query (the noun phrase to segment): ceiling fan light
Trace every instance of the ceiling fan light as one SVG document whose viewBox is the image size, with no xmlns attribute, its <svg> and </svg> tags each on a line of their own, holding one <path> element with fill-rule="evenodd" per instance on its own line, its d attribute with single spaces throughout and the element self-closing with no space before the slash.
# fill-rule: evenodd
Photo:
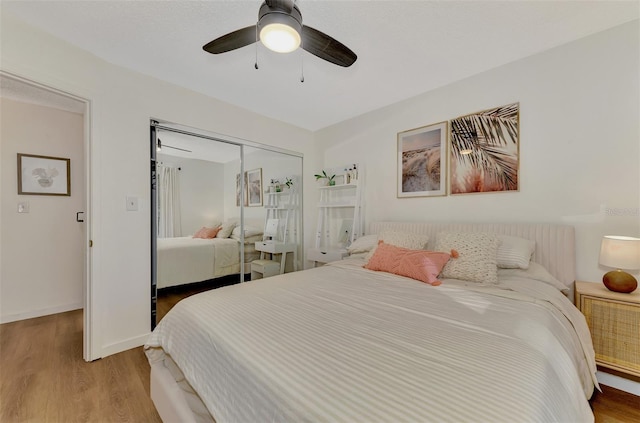
<svg viewBox="0 0 640 423">
<path fill-rule="evenodd" d="M 288 53 L 294 51 L 300 46 L 301 40 L 300 34 L 292 27 L 288 25 L 280 23 L 272 23 L 263 27 L 260 31 L 260 40 L 270 50 L 281 53 Z"/>
</svg>

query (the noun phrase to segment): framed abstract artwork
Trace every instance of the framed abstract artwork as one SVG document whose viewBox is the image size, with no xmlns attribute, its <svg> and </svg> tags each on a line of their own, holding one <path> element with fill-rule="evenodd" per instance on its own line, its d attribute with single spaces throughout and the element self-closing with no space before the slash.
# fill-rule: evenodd
<svg viewBox="0 0 640 423">
<path fill-rule="evenodd" d="M 240 208 L 241 186 L 241 182 L 240 173 L 236 174 L 236 206 Z M 244 178 L 244 199 L 243 204 L 245 207 L 248 206 L 247 182 L 246 178 L 247 176 L 246 172 L 245 171 Z"/>
<path fill-rule="evenodd" d="M 262 174 L 262 170 L 263 169 L 259 168 L 246 172 L 246 178 L 248 198 L 248 207 L 263 206 Z"/>
<path fill-rule="evenodd" d="M 450 153 L 450 191 L 452 195 L 472 193 L 519 191 L 519 102 L 503 106 L 456 118 L 450 121 L 450 140 L 451 144 Z"/>
<path fill-rule="evenodd" d="M 70 163 L 70 159 L 64 158 L 17 153 L 17 167 L 18 195 L 38 195 L 67 196 L 71 196 Z"/>
<path fill-rule="evenodd" d="M 398 133 L 397 140 L 397 198 L 440 196 L 445 196 L 447 192 L 446 175 L 447 151 L 447 122 L 438 123 Z"/>
</svg>

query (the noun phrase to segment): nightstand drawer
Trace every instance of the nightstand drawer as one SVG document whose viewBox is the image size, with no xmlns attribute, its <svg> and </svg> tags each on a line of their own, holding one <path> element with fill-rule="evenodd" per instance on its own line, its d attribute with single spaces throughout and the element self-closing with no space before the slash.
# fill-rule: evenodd
<svg viewBox="0 0 640 423">
<path fill-rule="evenodd" d="M 591 332 L 597 361 L 599 365 L 640 376 L 640 305 L 584 295 L 581 299 L 580 307 L 586 319 Z"/>
<path fill-rule="evenodd" d="M 314 261 L 324 263 L 341 260 L 348 255 L 347 251 L 343 249 L 340 250 L 336 249 L 332 250 L 314 249 L 310 249 L 307 254 L 307 260 Z"/>
<path fill-rule="evenodd" d="M 279 242 L 269 241 L 261 241 L 255 243 L 255 250 L 273 254 L 279 254 L 287 252 L 292 252 L 296 248 L 296 244 L 291 244 Z"/>
</svg>

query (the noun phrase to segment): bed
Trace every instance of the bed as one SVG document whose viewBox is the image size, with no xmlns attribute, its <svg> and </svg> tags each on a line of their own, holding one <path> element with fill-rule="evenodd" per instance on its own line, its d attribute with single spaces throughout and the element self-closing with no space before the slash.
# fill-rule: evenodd
<svg viewBox="0 0 640 423">
<path fill-rule="evenodd" d="M 242 268 L 245 274 L 250 272 L 250 262 L 258 258 L 261 254 L 255 250 L 255 242 L 263 239 L 260 234 L 245 238 L 243 245 L 237 236 L 226 238 L 218 238 L 206 239 L 189 237 L 157 238 L 157 288 L 160 289 L 174 286 L 203 281 L 239 273 Z M 243 267 L 240 263 L 240 248 L 242 244 L 244 251 L 244 258 Z"/>
<path fill-rule="evenodd" d="M 228 287 L 190 297 L 177 304 L 154 330 L 144 348 L 151 366 L 151 396 L 163 421 L 205 422 L 302 421 L 441 422 L 594 421 L 588 401 L 596 386 L 594 353 L 585 320 L 565 294 L 575 279 L 574 234 L 573 227 L 542 224 L 440 224 L 379 222 L 370 225 L 369 234 L 391 230 L 433 235 L 446 231 L 490 233 L 520 237 L 536 242 L 530 269 L 548 269 L 549 273 L 517 269 L 500 269 L 497 284 L 473 283 L 465 280 L 443 279 L 441 286 L 433 286 L 403 276 L 363 269 L 363 254 L 321 267 Z"/>
</svg>

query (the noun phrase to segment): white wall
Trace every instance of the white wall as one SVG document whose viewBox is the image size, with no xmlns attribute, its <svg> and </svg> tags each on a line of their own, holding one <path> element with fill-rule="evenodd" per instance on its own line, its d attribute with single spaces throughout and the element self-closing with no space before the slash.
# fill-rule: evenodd
<svg viewBox="0 0 640 423">
<path fill-rule="evenodd" d="M 0 103 L 1 197 L 0 241 L 1 245 L 0 296 L 0 323 L 82 308 L 83 302 L 83 224 L 75 222 L 75 212 L 84 210 L 83 149 L 83 115 L 1 98 Z M 17 153 L 71 158 L 71 196 L 18 195 L 17 184 Z M 18 202 L 28 202 L 29 213 L 18 213 Z"/>
<path fill-rule="evenodd" d="M 575 226 L 577 242 L 577 277 L 582 280 L 599 281 L 607 269 L 598 267 L 598 256 L 601 237 L 606 234 L 640 236 L 639 37 L 639 25 L 636 21 L 492 70 L 316 132 L 316 139 L 324 151 L 325 166 L 340 165 L 346 161 L 366 164 L 366 220 L 447 221 L 497 222 L 504 221 L 556 222 Z M 398 132 L 451 119 L 458 116 L 513 102 L 520 102 L 520 192 L 513 193 L 461 195 L 444 197 L 396 199 L 396 142 Z"/>
<path fill-rule="evenodd" d="M 84 51 L 22 23 L 3 11 L 0 17 L 0 39 L 1 69 L 91 100 L 91 236 L 94 242 L 91 252 L 93 289 L 91 293 L 93 314 L 91 346 L 93 359 L 140 345 L 145 341 L 150 329 L 149 286 L 150 282 L 149 139 L 149 119 L 154 118 L 296 151 L 310 156 L 311 167 L 315 167 L 313 134 L 305 130 L 270 119 L 180 87 L 109 64 Z M 135 212 L 125 211 L 125 196 L 139 197 L 139 210 Z"/>
<path fill-rule="evenodd" d="M 225 184 L 224 175 L 224 164 L 200 160 L 157 154 L 157 160 L 168 166 L 180 167 L 179 177 L 181 212 L 181 222 L 182 236 L 192 235 L 203 226 L 210 227 L 224 220 L 224 188 Z"/>
</svg>

